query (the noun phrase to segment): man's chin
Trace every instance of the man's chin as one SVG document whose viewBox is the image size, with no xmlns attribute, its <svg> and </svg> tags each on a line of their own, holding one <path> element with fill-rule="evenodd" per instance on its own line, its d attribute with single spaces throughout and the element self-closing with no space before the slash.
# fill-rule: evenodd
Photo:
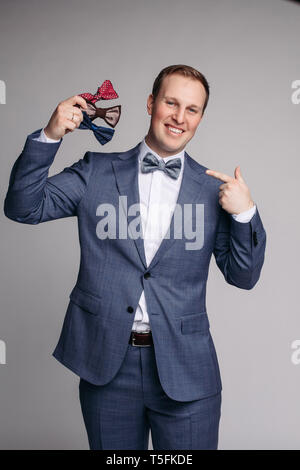
<svg viewBox="0 0 300 470">
<path fill-rule="evenodd" d="M 185 146 L 184 144 L 180 145 L 176 144 L 178 145 L 173 144 L 175 145 L 166 145 L 161 149 L 165 152 L 172 154 L 180 153 L 184 148 Z"/>
<path fill-rule="evenodd" d="M 177 139 L 177 137 L 169 139 L 163 142 L 161 142 L 161 147 L 165 149 L 163 150 L 167 152 L 177 153 L 181 152 L 186 146 L 189 141 L 190 141 L 192 137 L 188 138 L 188 140 L 186 135 L 184 139 L 182 136 Z"/>
<path fill-rule="evenodd" d="M 149 142 L 149 146 L 154 149 L 155 147 L 158 154 L 165 154 L 165 156 L 179 153 L 185 148 L 186 144 L 186 142 L 173 142 L 169 140 L 168 141 L 164 140 L 160 140 L 160 141 L 156 140 L 156 142 Z M 151 145 L 154 144 L 153 146 Z"/>
</svg>

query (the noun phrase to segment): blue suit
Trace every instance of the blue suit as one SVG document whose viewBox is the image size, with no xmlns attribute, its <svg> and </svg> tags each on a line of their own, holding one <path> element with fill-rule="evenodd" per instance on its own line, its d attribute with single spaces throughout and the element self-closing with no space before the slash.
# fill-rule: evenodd
<svg viewBox="0 0 300 470">
<path fill-rule="evenodd" d="M 258 281 L 264 260 L 266 236 L 258 210 L 249 223 L 239 223 L 220 207 L 218 198 L 220 181 L 205 173 L 206 168 L 192 159 L 186 152 L 183 177 L 177 204 L 204 204 L 204 244 L 200 250 L 185 250 L 185 243 L 191 241 L 183 235 L 183 239 L 165 238 L 148 267 L 146 263 L 142 239 L 99 239 L 95 230 L 100 219 L 96 209 L 100 204 L 109 203 L 119 208 L 119 196 L 127 196 L 127 207 L 139 202 L 138 179 L 138 158 L 139 144 L 128 151 L 119 153 L 86 152 L 83 158 L 58 174 L 48 178 L 48 170 L 61 144 L 46 144 L 32 140 L 39 135 L 39 130 L 28 136 L 23 150 L 13 167 L 4 206 L 5 215 L 15 221 L 27 224 L 36 224 L 59 218 L 77 216 L 81 251 L 80 267 L 76 284 L 72 290 L 60 337 L 53 354 L 56 359 L 93 386 L 106 386 L 117 376 L 126 354 L 135 311 L 144 288 L 160 383 L 166 395 L 173 400 L 181 402 L 203 399 L 218 394 L 222 388 L 219 367 L 206 308 L 206 285 L 212 253 L 227 282 L 242 289 L 252 289 Z M 128 215 L 128 224 L 134 218 Z M 116 220 L 118 234 L 119 222 L 118 216 Z"/>
</svg>

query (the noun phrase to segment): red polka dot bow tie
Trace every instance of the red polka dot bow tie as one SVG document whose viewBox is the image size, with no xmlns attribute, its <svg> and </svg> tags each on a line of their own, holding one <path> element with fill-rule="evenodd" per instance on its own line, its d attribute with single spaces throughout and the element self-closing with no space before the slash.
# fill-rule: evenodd
<svg viewBox="0 0 300 470">
<path fill-rule="evenodd" d="M 79 96 L 81 96 L 87 101 L 94 104 L 101 99 L 106 100 L 114 99 L 118 98 L 118 95 L 114 89 L 111 82 L 109 80 L 105 80 L 100 87 L 98 87 L 97 91 L 94 95 L 88 92 L 80 94 Z"/>
</svg>

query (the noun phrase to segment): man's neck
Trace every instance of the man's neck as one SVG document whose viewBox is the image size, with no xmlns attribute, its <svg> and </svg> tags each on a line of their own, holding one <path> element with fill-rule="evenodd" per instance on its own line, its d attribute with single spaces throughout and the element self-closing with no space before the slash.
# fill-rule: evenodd
<svg viewBox="0 0 300 470">
<path fill-rule="evenodd" d="M 151 141 L 148 134 L 145 139 L 144 138 L 145 142 L 150 149 L 162 158 L 165 158 L 176 155 L 182 152 L 184 150 L 175 151 L 171 153 L 167 153 L 163 151 L 160 149 L 156 149 L 154 145 L 151 142 Z"/>
</svg>

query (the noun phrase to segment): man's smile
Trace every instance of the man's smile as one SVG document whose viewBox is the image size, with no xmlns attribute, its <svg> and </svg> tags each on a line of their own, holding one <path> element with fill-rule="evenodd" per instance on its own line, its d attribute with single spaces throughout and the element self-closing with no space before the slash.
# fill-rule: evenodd
<svg viewBox="0 0 300 470">
<path fill-rule="evenodd" d="M 169 133 L 173 135 L 180 135 L 184 132 L 183 129 L 173 126 L 172 126 L 169 124 L 165 124 L 166 128 L 167 126 L 168 132 Z"/>
</svg>

